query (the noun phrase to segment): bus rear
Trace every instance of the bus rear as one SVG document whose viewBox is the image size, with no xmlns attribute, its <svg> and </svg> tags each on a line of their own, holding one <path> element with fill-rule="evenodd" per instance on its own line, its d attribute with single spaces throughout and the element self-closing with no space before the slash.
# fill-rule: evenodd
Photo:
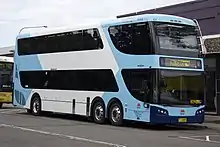
<svg viewBox="0 0 220 147">
<path fill-rule="evenodd" d="M 12 103 L 12 78 L 13 74 L 12 76 L 13 68 L 13 57 L 8 57 L 0 56 L 0 108 L 2 108 L 3 103 Z"/>
</svg>

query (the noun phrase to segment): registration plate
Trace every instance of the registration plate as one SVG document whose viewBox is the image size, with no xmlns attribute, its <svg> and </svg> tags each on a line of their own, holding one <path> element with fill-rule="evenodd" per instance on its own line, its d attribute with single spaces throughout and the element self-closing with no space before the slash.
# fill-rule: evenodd
<svg viewBox="0 0 220 147">
<path fill-rule="evenodd" d="M 187 122 L 187 118 L 178 118 L 178 122 L 181 123 L 186 123 Z"/>
<path fill-rule="evenodd" d="M 201 104 L 201 100 L 190 100 L 190 104 L 195 105 Z"/>
</svg>

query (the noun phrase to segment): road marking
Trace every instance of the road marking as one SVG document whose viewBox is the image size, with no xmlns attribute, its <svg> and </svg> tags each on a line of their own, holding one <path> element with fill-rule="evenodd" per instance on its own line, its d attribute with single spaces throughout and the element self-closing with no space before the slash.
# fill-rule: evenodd
<svg viewBox="0 0 220 147">
<path fill-rule="evenodd" d="M 220 144 L 220 142 L 218 141 L 214 141 L 210 140 L 208 141 L 205 139 L 200 139 L 196 138 L 188 137 L 179 136 L 179 138 L 184 139 L 196 141 L 204 142 L 215 143 Z M 200 136 L 203 137 L 207 137 L 205 136 Z"/>
<path fill-rule="evenodd" d="M 19 129 L 25 131 L 33 132 L 43 134 L 54 136 L 56 136 L 64 138 L 68 138 L 68 139 L 81 141 L 93 143 L 105 145 L 117 147 L 127 147 L 124 145 L 116 144 L 107 142 L 101 141 L 90 139 L 79 137 L 68 135 L 58 133 L 54 133 L 45 131 L 37 130 L 29 128 L 21 127 L 13 125 L 4 124 L 0 124 L 0 127 L 6 127 L 10 128 Z"/>
<path fill-rule="evenodd" d="M 213 136 L 220 136 L 220 134 L 208 134 L 210 135 L 205 135 L 210 137 Z M 192 138 L 197 138 L 204 137 L 204 135 L 202 136 L 188 136 Z"/>
<path fill-rule="evenodd" d="M 210 140 L 209 136 L 206 136 L 206 141 L 210 141 Z"/>
</svg>

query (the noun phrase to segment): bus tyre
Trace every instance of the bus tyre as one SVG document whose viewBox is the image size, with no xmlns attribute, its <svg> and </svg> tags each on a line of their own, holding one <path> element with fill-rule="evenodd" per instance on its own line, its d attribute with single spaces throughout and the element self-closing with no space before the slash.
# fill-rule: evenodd
<svg viewBox="0 0 220 147">
<path fill-rule="evenodd" d="M 117 126 L 118 126 L 122 125 L 123 121 L 123 111 L 122 107 L 119 103 L 115 102 L 117 103 L 113 103 L 110 107 L 109 112 L 109 120 L 112 125 Z"/>
<path fill-rule="evenodd" d="M 3 104 L 4 103 L 0 103 L 0 108 L 2 108 Z"/>
<path fill-rule="evenodd" d="M 93 110 L 92 114 L 94 122 L 99 124 L 103 124 L 105 121 L 105 107 L 103 103 L 104 102 L 99 101 L 95 103 L 93 107 Z"/>
<path fill-rule="evenodd" d="M 31 110 L 33 115 L 38 116 L 41 114 L 41 102 L 39 97 L 37 96 L 35 96 L 32 101 L 31 106 Z"/>
</svg>

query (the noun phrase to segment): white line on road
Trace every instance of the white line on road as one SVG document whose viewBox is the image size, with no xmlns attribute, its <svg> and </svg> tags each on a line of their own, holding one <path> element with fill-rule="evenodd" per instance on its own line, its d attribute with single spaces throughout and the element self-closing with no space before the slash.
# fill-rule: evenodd
<svg viewBox="0 0 220 147">
<path fill-rule="evenodd" d="M 205 135 L 210 137 L 213 136 L 220 136 L 220 134 L 209 134 Z M 204 135 L 202 136 L 190 136 L 188 137 L 195 138 L 206 137 Z"/>
<path fill-rule="evenodd" d="M 209 136 L 206 136 L 206 141 L 210 141 L 210 140 Z"/>
<path fill-rule="evenodd" d="M 74 136 L 61 134 L 59 133 L 54 133 L 45 131 L 37 130 L 34 129 L 21 127 L 13 125 L 4 124 L 0 124 L 0 127 L 6 127 L 10 128 L 19 129 L 25 131 L 33 132 L 43 134 L 54 136 L 56 136 L 64 138 L 68 138 L 68 139 L 81 141 L 93 143 L 106 145 L 110 146 L 119 147 L 126 147 L 125 145 L 115 144 L 114 143 L 110 143 L 102 141 L 95 140 L 84 138 Z"/>
<path fill-rule="evenodd" d="M 220 144 L 220 142 L 218 141 L 212 141 L 210 140 L 208 141 L 204 139 L 200 139 L 196 138 L 186 137 L 181 136 L 178 138 L 184 139 L 196 141 L 204 142 L 215 143 Z M 205 137 L 204 135 L 203 137 Z"/>
</svg>

